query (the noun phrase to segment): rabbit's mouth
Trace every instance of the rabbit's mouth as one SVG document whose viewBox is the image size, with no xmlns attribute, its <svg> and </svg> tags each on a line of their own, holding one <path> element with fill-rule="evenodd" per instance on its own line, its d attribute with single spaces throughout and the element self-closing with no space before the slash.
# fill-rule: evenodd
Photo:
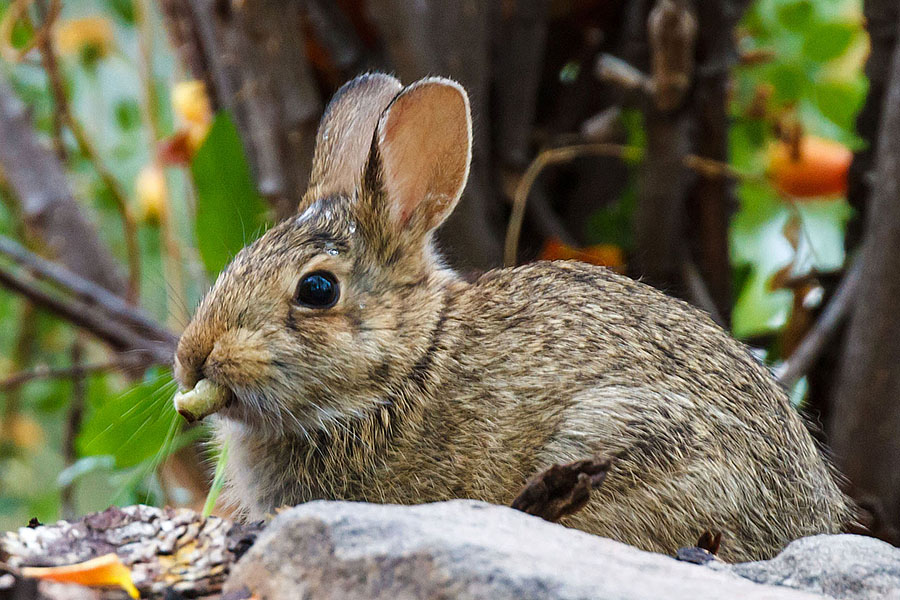
<svg viewBox="0 0 900 600">
<path fill-rule="evenodd" d="M 177 392 L 173 399 L 176 410 L 190 423 L 200 420 L 224 408 L 233 401 L 234 395 L 230 389 L 203 378 L 192 389 L 182 392 Z"/>
</svg>

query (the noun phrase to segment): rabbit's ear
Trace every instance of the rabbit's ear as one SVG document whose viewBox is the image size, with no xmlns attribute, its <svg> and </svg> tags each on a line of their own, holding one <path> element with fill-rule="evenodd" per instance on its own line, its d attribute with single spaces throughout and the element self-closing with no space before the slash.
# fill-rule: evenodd
<svg viewBox="0 0 900 600">
<path fill-rule="evenodd" d="M 380 73 L 372 73 L 359 76 L 343 85 L 336 93 L 324 112 L 319 125 L 309 187 L 299 208 L 301 212 L 316 199 L 332 194 L 353 192 L 358 187 L 369 153 L 373 136 L 380 116 L 391 101 L 402 89 L 401 83 L 392 76 Z"/>
<path fill-rule="evenodd" d="M 368 196 L 383 203 L 381 212 L 389 219 L 394 230 L 426 234 L 441 224 L 452 211 L 460 197 L 467 180 L 471 156 L 472 131 L 469 104 L 466 92 L 458 83 L 445 78 L 428 78 L 411 85 L 395 98 L 382 115 L 373 142 L 364 184 Z"/>
</svg>

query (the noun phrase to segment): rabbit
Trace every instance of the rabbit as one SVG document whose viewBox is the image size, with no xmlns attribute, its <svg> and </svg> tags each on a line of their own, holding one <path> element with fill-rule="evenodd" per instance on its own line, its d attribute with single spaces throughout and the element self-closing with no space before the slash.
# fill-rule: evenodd
<svg viewBox="0 0 900 600">
<path fill-rule="evenodd" d="M 539 262 L 487 272 L 468 282 L 442 262 L 433 242 L 434 233 L 455 207 L 466 183 L 471 158 L 472 124 L 466 90 L 448 78 L 426 78 L 405 87 L 392 76 L 376 73 L 359 76 L 339 90 L 321 119 L 310 184 L 296 215 L 270 229 L 236 256 L 203 298 L 177 346 L 174 371 L 180 386 L 175 407 L 190 420 L 214 413 L 217 442 L 227 444 L 226 495 L 250 519 L 259 519 L 280 507 L 322 498 L 404 504 L 467 498 L 508 505 L 531 476 L 552 465 L 600 454 L 614 458 L 609 475 L 583 510 L 562 520 L 563 524 L 652 551 L 671 554 L 709 530 L 723 531 L 720 557 L 734 561 L 765 559 L 799 536 L 837 532 L 852 513 L 833 472 L 782 389 L 763 365 L 700 310 L 645 285 L 600 267 L 572 262 Z"/>
</svg>

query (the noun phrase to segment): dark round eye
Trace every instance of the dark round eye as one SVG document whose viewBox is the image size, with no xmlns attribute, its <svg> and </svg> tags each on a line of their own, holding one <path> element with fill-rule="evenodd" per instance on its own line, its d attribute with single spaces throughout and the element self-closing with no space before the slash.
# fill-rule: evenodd
<svg viewBox="0 0 900 600">
<path fill-rule="evenodd" d="M 340 296 L 339 285 L 335 276 L 328 271 L 315 271 L 304 276 L 298 284 L 295 295 L 296 300 L 299 304 L 312 308 L 329 308 L 335 305 Z"/>
</svg>

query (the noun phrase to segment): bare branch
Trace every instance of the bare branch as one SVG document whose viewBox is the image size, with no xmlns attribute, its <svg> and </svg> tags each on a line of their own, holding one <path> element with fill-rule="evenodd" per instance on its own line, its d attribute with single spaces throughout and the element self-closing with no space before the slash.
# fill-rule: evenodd
<svg viewBox="0 0 900 600">
<path fill-rule="evenodd" d="M 20 294 L 38 307 L 49 311 L 77 326 L 82 328 L 122 353 L 124 359 L 134 359 L 134 363 L 171 364 L 175 344 L 146 338 L 117 321 L 110 319 L 109 315 L 95 307 L 80 301 L 61 298 L 42 289 L 22 275 L 0 267 L 0 285 Z"/>
<path fill-rule="evenodd" d="M 603 156 L 620 158 L 627 161 L 636 162 L 644 159 L 644 152 L 640 147 L 609 143 L 588 143 L 570 145 L 544 150 L 538 154 L 520 179 L 515 192 L 512 211 L 509 219 L 504 250 L 504 266 L 512 266 L 516 265 L 518 245 L 528 199 L 537 178 L 544 169 L 555 164 L 565 163 L 582 156 Z M 738 178 L 743 179 L 747 176 L 724 163 L 689 154 L 682 157 L 680 168 L 694 171 L 706 178 Z"/>
<path fill-rule="evenodd" d="M 106 362 L 102 363 L 73 365 L 66 367 L 52 368 L 45 365 L 38 366 L 31 370 L 15 373 L 0 381 L 0 390 L 5 392 L 35 380 L 50 379 L 61 379 L 72 378 L 116 370 L 123 367 L 122 362 Z"/>
<path fill-rule="evenodd" d="M 5 236 L 0 236 L 0 254 L 4 255 L 42 279 L 49 281 L 89 303 L 100 306 L 112 318 L 130 325 L 152 339 L 174 345 L 177 336 L 162 327 L 154 320 L 139 309 L 129 305 L 119 297 L 103 288 L 75 274 L 58 264 L 39 257 Z"/>
<path fill-rule="evenodd" d="M 812 328 L 791 355 L 775 372 L 778 379 L 785 387 L 791 387 L 812 368 L 845 319 L 853 302 L 857 296 L 862 270 L 860 261 L 856 259 L 847 271 L 837 289 Z"/>
<path fill-rule="evenodd" d="M 689 3 L 685 0 L 658 0 L 648 16 L 648 36 L 651 48 L 652 86 L 654 101 L 659 111 L 669 111 L 677 109 L 682 103 L 693 79 L 694 63 L 694 51 L 697 34 L 697 20 Z"/>
<path fill-rule="evenodd" d="M 14 94 L 4 79 L 0 75 L 0 167 L 21 204 L 23 215 L 30 232 L 38 238 L 70 270 L 117 294 L 124 294 L 125 286 L 118 274 L 118 264 L 98 237 L 95 229 L 83 215 L 69 188 L 63 168 L 56 155 L 40 143 L 33 129 L 25 106 Z"/>
</svg>

